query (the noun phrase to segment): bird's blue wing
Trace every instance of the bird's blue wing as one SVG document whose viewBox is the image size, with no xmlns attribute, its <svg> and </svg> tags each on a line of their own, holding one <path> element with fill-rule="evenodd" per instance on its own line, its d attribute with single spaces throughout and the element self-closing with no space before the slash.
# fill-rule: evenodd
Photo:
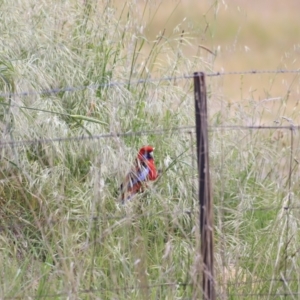
<svg viewBox="0 0 300 300">
<path fill-rule="evenodd" d="M 140 182 L 146 181 L 148 175 L 150 171 L 148 167 L 142 167 L 137 171 L 139 172 L 135 172 L 132 177 L 133 177 L 131 182 L 132 186 L 137 183 Z"/>
</svg>

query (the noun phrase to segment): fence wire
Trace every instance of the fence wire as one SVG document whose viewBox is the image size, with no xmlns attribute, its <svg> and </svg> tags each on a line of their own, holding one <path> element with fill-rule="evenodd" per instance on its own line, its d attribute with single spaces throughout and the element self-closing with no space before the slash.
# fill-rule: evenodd
<svg viewBox="0 0 300 300">
<path fill-rule="evenodd" d="M 155 289 L 160 288 L 176 288 L 180 287 L 184 288 L 194 286 L 190 283 L 172 282 L 173 283 L 157 284 L 150 285 L 144 286 L 134 286 L 118 287 L 110 290 L 100 289 L 87 289 L 76 291 L 63 292 L 54 294 L 42 294 L 38 296 L 34 295 L 26 296 L 26 298 L 31 299 L 45 299 L 63 297 L 70 297 L 88 295 L 88 294 L 97 295 L 107 292 L 124 291 L 138 291 Z M 296 296 L 300 295 L 300 292 L 293 292 L 261 293 L 236 293 L 234 297 L 256 297 L 258 298 L 267 296 L 271 297 L 282 296 L 287 297 L 292 296 Z M 284 283 L 282 279 L 274 279 L 270 280 L 265 280 L 246 282 L 238 282 L 233 284 L 229 283 L 228 285 L 233 285 L 231 286 L 237 287 L 240 285 L 249 285 L 270 282 L 275 282 Z M 24 295 L 20 296 L 6 296 L 0 299 L 7 300 L 11 300 L 24 299 Z M 298 281 L 293 280 L 289 280 L 285 282 L 285 283 L 294 282 L 298 283 Z M 194 299 L 192 298 L 183 298 L 186 299 Z M 221 295 L 218 295 L 218 299 Z"/>
<path fill-rule="evenodd" d="M 180 75 L 182 76 L 177 76 L 154 78 L 149 78 L 145 79 L 133 80 L 129 82 L 119 82 L 117 81 L 100 84 L 95 84 L 80 86 L 59 87 L 51 89 L 42 89 L 39 91 L 28 91 L 17 93 L 13 92 L 9 93 L 0 93 L 0 97 L 6 98 L 9 97 L 24 97 L 42 95 L 46 95 L 57 94 L 65 92 L 76 92 L 86 90 L 96 90 L 100 88 L 124 87 L 132 85 L 149 84 L 159 83 L 171 81 L 178 81 L 182 80 L 193 79 L 196 75 Z M 228 76 L 233 75 L 247 75 L 270 74 L 300 74 L 300 70 L 286 70 L 283 69 L 279 70 L 252 70 L 240 71 L 222 72 L 218 72 L 206 73 L 207 78 L 208 77 Z"/>
<path fill-rule="evenodd" d="M 46 138 L 26 140 L 18 140 L 0 141 L 0 148 L 10 147 L 12 146 L 17 147 L 25 145 L 34 144 L 45 144 L 65 142 L 76 141 L 95 140 L 111 138 L 115 138 L 135 136 L 160 135 L 170 134 L 178 132 L 187 133 L 195 132 L 196 129 L 194 125 L 188 125 L 190 126 L 185 126 L 163 129 L 159 129 L 139 131 L 125 132 L 105 133 L 97 135 L 85 135 L 70 137 L 62 137 Z M 285 126 L 277 125 L 271 126 L 259 125 L 255 126 L 249 125 L 250 126 L 238 125 L 223 125 L 219 126 L 208 126 L 209 131 L 226 130 L 268 130 L 272 129 L 293 130 L 300 130 L 300 125 L 293 125 Z"/>
</svg>

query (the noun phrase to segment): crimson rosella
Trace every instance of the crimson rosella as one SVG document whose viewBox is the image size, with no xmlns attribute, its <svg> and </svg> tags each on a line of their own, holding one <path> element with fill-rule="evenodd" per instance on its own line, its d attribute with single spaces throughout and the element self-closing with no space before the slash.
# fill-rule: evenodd
<svg viewBox="0 0 300 300">
<path fill-rule="evenodd" d="M 138 155 L 135 161 L 134 165 L 131 170 L 127 175 L 124 181 L 120 186 L 121 192 L 121 201 L 123 204 L 127 201 L 132 199 L 138 192 L 143 192 L 145 187 L 147 187 L 146 181 L 153 181 L 157 179 L 159 175 L 156 169 L 154 161 L 153 153 L 154 147 L 150 146 L 143 146 L 139 151 Z"/>
</svg>

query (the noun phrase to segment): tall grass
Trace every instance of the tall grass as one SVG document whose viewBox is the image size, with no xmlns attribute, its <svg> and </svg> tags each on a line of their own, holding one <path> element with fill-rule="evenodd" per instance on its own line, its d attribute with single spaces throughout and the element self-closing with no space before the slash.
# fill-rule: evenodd
<svg viewBox="0 0 300 300">
<path fill-rule="evenodd" d="M 0 237 L 1 257 L 0 294 L 3 299 L 20 298 L 161 299 L 197 299 L 201 295 L 199 245 L 198 212 L 195 194 L 196 170 L 193 132 L 171 130 L 176 127 L 194 125 L 192 81 L 157 81 L 136 85 L 137 80 L 156 77 L 190 74 L 196 70 L 212 70 L 213 66 L 211 59 L 198 55 L 193 58 L 185 56 L 182 50 L 191 41 L 191 33 L 184 31 L 180 23 L 171 36 L 165 37 L 163 28 L 154 41 L 145 39 L 143 19 L 136 18 L 136 2 L 127 0 L 121 7 L 109 1 L 64 1 L 57 3 L 46 1 L 18 1 L 13 4 L 5 0 L 1 2 L 0 86 L 2 95 L 0 120 L 2 136 L 0 186 Z M 282 204 L 294 201 L 298 197 L 297 184 L 299 180 L 294 161 L 292 186 L 288 179 L 290 147 L 288 134 L 279 132 L 212 131 L 210 136 L 216 231 L 216 286 L 218 295 L 223 298 L 241 298 L 235 294 L 272 293 L 292 290 L 298 284 L 297 235 L 297 210 L 282 210 Z M 144 144 L 154 144 L 157 166 L 164 170 L 163 176 L 146 192 L 124 207 L 117 203 L 118 187 L 131 164 L 139 147 Z M 212 80 L 209 84 L 209 106 L 213 101 L 210 123 L 216 125 L 255 123 L 262 113 L 250 98 L 247 109 L 236 105 L 227 106 L 224 96 L 218 94 L 216 85 Z M 98 135 L 104 133 L 130 133 L 151 130 L 167 130 L 162 134 L 113 136 L 109 138 L 64 140 L 59 142 L 48 142 L 52 139 Z M 46 93 L 42 91 L 59 87 L 87 87 L 73 92 Z M 9 141 L 33 140 L 40 140 L 33 143 L 3 145 Z M 284 278 L 296 280 L 287 287 L 278 280 Z M 294 139 L 294 157 L 298 155 L 298 140 Z M 111 82 L 123 82 L 127 84 L 107 86 Z M 144 15 L 151 4 L 146 3 L 143 9 Z M 31 90 L 27 96 L 17 94 Z"/>
<path fill-rule="evenodd" d="M 147 299 L 191 295 L 189 270 L 196 252 L 195 243 L 194 217 L 187 213 L 193 205 L 193 196 L 189 188 L 192 184 L 191 154 L 189 136 L 171 131 L 163 135 L 153 135 L 119 137 L 46 143 L 42 142 L 1 148 L 1 278 L 0 291 L 1 297 L 70 297 Z M 91 1 L 69 1 L 58 3 L 20 1 L 13 6 L 8 0 L 1 3 L 2 16 L 1 29 L 3 33 L 1 53 L 1 90 L 6 96 L 1 97 L 2 111 L 1 119 L 2 142 L 11 141 L 89 136 L 110 132 L 129 132 L 164 129 L 191 124 L 192 108 L 191 82 L 158 82 L 136 85 L 134 81 L 150 78 L 153 70 L 159 76 L 175 76 L 183 70 L 189 74 L 200 58 L 191 61 L 178 54 L 186 39 L 178 33 L 167 39 L 162 34 L 154 41 L 147 41 L 142 33 L 144 24 L 132 17 L 136 5 L 128 0 L 119 11 L 110 1 L 99 2 Z M 147 143 L 155 145 L 158 167 L 165 168 L 163 157 L 169 157 L 168 177 L 162 177 L 150 191 L 123 208 L 117 201 L 119 186 L 140 146 Z M 60 87 L 92 86 L 99 86 L 72 92 L 46 93 L 42 91 Z M 167 53 L 169 64 L 160 64 L 162 52 Z M 142 50 L 147 43 L 151 50 L 148 56 L 143 55 Z M 128 82 L 120 86 L 106 87 L 110 82 Z M 26 96 L 17 96 L 24 91 L 33 92 Z M 158 287 L 145 289 L 150 284 Z M 165 288 L 158 284 L 168 284 Z"/>
</svg>

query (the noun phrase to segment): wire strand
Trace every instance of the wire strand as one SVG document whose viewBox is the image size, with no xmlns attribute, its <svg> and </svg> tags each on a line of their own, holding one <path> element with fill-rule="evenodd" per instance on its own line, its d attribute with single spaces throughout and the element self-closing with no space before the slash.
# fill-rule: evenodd
<svg viewBox="0 0 300 300">
<path fill-rule="evenodd" d="M 32 144 L 44 144 L 64 142 L 78 141 L 91 140 L 96 140 L 115 137 L 142 136 L 149 135 L 162 135 L 168 133 L 172 134 L 180 132 L 183 133 L 189 133 L 196 130 L 195 126 L 191 125 L 187 125 L 189 126 L 175 127 L 176 128 L 148 130 L 132 132 L 120 133 L 116 132 L 114 133 L 105 133 L 97 135 L 93 135 L 89 136 L 85 135 L 70 137 L 43 138 L 39 139 L 19 140 L 0 141 L 0 148 L 3 148 L 11 146 L 20 146 Z M 227 125 L 222 126 L 209 126 L 209 131 L 222 130 L 220 129 L 235 130 L 269 130 L 274 129 L 291 130 L 300 130 L 300 125 L 296 125 L 282 126 L 278 125 L 270 126 L 251 126 Z"/>
<path fill-rule="evenodd" d="M 96 90 L 100 88 L 125 87 L 123 86 L 136 85 L 147 83 L 154 83 L 168 81 L 174 81 L 194 78 L 195 75 L 183 75 L 179 76 L 174 76 L 155 78 L 151 79 L 151 78 L 137 80 L 128 82 L 116 81 L 100 84 L 95 84 L 78 86 L 60 87 L 55 88 L 51 89 L 43 89 L 40 91 L 28 91 L 17 93 L 0 93 L 0 97 L 6 98 L 7 97 L 22 97 L 42 95 L 48 95 L 61 93 L 66 92 L 73 92 L 87 90 Z M 220 72 L 216 72 L 206 73 L 207 78 L 208 77 L 227 76 L 232 75 L 246 75 L 269 74 L 288 74 L 286 73 L 295 74 L 300 74 L 300 69 L 288 70 L 281 69 L 279 70 L 256 70 L 236 71 Z"/>
</svg>

